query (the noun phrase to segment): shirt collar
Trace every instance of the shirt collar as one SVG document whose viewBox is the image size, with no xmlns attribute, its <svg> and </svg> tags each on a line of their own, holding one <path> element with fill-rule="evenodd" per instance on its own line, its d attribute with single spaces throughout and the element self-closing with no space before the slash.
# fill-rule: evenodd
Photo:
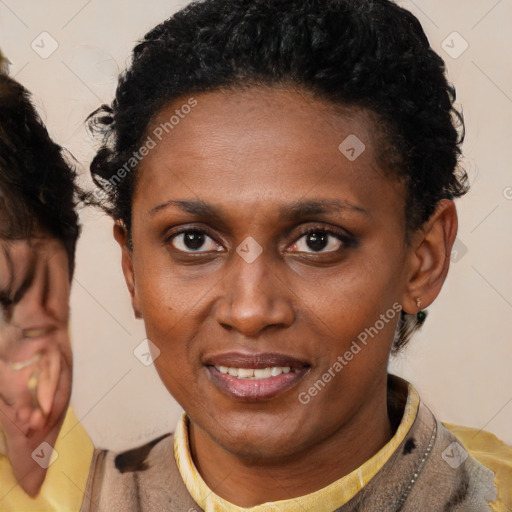
<svg viewBox="0 0 512 512">
<path fill-rule="evenodd" d="M 248 508 L 239 507 L 225 500 L 214 493 L 206 484 L 195 466 L 190 453 L 188 431 L 189 420 L 185 413 L 181 416 L 174 435 L 174 453 L 176 462 L 182 478 L 190 494 L 204 512 L 295 512 L 299 510 L 321 512 L 331 512 L 337 509 L 352 499 L 377 473 L 381 469 L 405 438 L 416 418 L 419 406 L 419 398 L 418 394 L 411 384 L 407 383 L 407 397 L 401 421 L 392 439 L 371 458 L 349 474 L 321 489 L 312 493 L 296 498 L 264 503 L 260 505 Z M 390 383 L 401 379 L 390 375 Z"/>
</svg>

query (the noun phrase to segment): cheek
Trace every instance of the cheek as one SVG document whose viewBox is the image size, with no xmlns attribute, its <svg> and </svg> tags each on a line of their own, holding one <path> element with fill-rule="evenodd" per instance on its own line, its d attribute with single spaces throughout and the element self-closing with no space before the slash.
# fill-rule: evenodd
<svg viewBox="0 0 512 512">
<path fill-rule="evenodd" d="M 68 267 L 69 269 L 68 257 L 64 250 L 60 250 L 54 255 L 52 255 L 48 265 L 48 288 L 47 299 L 45 306 L 47 313 L 55 319 L 63 329 L 66 329 L 69 321 L 69 307 L 71 287 Z"/>
<path fill-rule="evenodd" d="M 379 266 L 369 258 L 363 258 L 346 272 L 337 272 L 322 280 L 322 286 L 302 285 L 298 291 L 302 312 L 302 318 L 311 324 L 310 332 L 315 334 L 315 355 L 319 364 L 314 376 L 315 380 L 324 376 L 329 383 L 327 391 L 316 404 L 339 400 L 339 393 L 345 394 L 346 389 L 367 389 L 372 386 L 376 376 L 382 376 L 387 363 L 397 323 L 400 317 L 400 305 L 398 301 L 400 288 L 397 279 L 397 267 L 395 263 L 383 264 L 384 258 L 379 256 Z"/>
<path fill-rule="evenodd" d="M 360 261 L 342 270 L 336 269 L 331 272 L 325 271 L 320 279 L 314 279 L 312 275 L 298 279 L 294 291 L 298 308 L 303 310 L 304 315 L 320 325 L 326 333 L 335 338 L 342 333 L 341 339 L 346 341 L 346 337 L 355 337 L 362 330 L 373 325 L 380 316 L 389 310 L 389 316 L 395 317 L 393 306 L 400 295 L 400 288 L 396 270 L 393 265 L 383 265 L 383 258 L 379 258 L 380 264 L 361 257 Z"/>
<path fill-rule="evenodd" d="M 141 236 L 136 240 L 134 239 L 133 265 L 134 273 L 135 292 L 140 303 L 141 309 L 147 309 L 154 314 L 154 310 L 175 311 L 185 310 L 193 300 L 196 287 L 194 279 L 187 279 L 187 274 L 180 267 L 172 262 L 165 250 L 153 241 Z"/>
<path fill-rule="evenodd" d="M 194 335 L 194 330 L 199 327 L 194 319 L 197 308 L 200 308 L 200 298 L 205 295 L 204 287 L 199 283 L 186 283 L 173 272 L 172 268 L 160 264 L 151 258 L 152 264 L 146 264 L 140 258 L 135 268 L 135 285 L 138 305 L 144 321 L 147 336 L 159 349 L 160 353 L 155 363 L 161 377 L 166 384 L 176 375 L 180 375 L 190 367 L 189 361 L 194 361 L 189 341 Z"/>
<path fill-rule="evenodd" d="M 50 283 L 51 288 L 47 305 L 47 310 L 49 314 L 56 319 L 63 328 L 67 328 L 69 321 L 70 304 L 69 306 L 71 288 L 70 288 L 68 275 L 63 273 L 58 282 L 55 280 Z"/>
<path fill-rule="evenodd" d="M 134 269 L 134 278 L 135 294 L 144 318 L 153 318 L 156 320 L 160 316 L 164 319 L 169 317 L 175 310 L 179 308 L 180 299 L 183 288 L 176 281 L 174 271 L 170 265 L 166 265 L 161 256 L 157 251 L 150 251 L 144 248 L 144 241 L 137 243 L 133 261 Z"/>
</svg>

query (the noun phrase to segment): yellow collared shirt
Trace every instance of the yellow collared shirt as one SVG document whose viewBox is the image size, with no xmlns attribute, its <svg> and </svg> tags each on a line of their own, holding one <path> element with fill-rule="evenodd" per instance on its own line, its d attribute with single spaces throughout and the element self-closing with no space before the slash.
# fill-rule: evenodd
<svg viewBox="0 0 512 512">
<path fill-rule="evenodd" d="M 352 499 L 375 475 L 389 459 L 404 439 L 413 424 L 418 412 L 419 402 L 419 397 L 415 389 L 409 384 L 409 392 L 402 420 L 393 438 L 370 459 L 354 471 L 329 485 L 317 491 L 298 498 L 266 503 L 249 508 L 245 508 L 234 505 L 220 497 L 210 490 L 195 467 L 189 450 L 188 427 L 188 419 L 184 413 L 179 422 L 175 433 L 174 444 L 175 459 L 182 478 L 191 496 L 205 512 L 295 512 L 299 510 L 321 512 L 332 512 Z"/>
<path fill-rule="evenodd" d="M 392 439 L 370 459 L 354 471 L 320 490 L 298 498 L 265 503 L 249 508 L 239 507 L 216 495 L 205 483 L 194 464 L 189 448 L 188 427 L 188 417 L 183 413 L 176 429 L 174 440 L 174 455 L 180 473 L 189 493 L 204 512 L 298 512 L 296 510 L 322 512 L 332 512 L 347 503 L 370 481 L 389 459 L 407 435 L 417 416 L 419 405 L 419 397 L 413 386 L 409 384 L 407 401 L 401 423 Z M 494 512 L 512 512 L 512 447 L 506 445 L 491 433 L 471 428 L 445 424 L 448 429 L 460 439 L 470 455 L 495 473 L 495 481 L 498 491 L 498 499 L 489 505 Z"/>
</svg>

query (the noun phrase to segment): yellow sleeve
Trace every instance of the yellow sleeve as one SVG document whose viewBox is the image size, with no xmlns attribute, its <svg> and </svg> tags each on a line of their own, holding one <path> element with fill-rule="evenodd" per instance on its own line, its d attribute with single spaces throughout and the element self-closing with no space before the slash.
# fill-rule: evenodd
<svg viewBox="0 0 512 512">
<path fill-rule="evenodd" d="M 81 507 L 85 490 L 94 448 L 92 443 L 85 430 L 70 408 L 67 412 L 66 416 L 54 448 L 58 455 L 54 462 L 50 465 L 44 482 L 38 495 L 33 498 L 26 494 L 18 483 L 9 460 L 6 456 L 0 455 L 0 511 L 5 512 L 78 512 Z"/>
<path fill-rule="evenodd" d="M 455 425 L 448 423 L 443 423 L 445 427 L 458 437 L 470 455 L 483 465 L 492 470 L 495 474 L 495 483 L 498 490 L 498 500 L 490 504 L 494 512 L 512 512 L 512 447 L 507 445 L 491 433 L 473 428 Z"/>
</svg>

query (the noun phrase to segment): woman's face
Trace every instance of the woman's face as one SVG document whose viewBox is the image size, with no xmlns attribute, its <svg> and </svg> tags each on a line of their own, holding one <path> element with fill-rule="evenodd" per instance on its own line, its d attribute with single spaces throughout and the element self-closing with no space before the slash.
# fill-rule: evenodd
<svg viewBox="0 0 512 512">
<path fill-rule="evenodd" d="M 0 340 L 0 409 L 3 431 L 19 433 L 37 429 L 39 434 L 50 429 L 63 417 L 69 401 L 71 390 L 72 357 L 68 331 L 70 287 L 68 257 L 64 245 L 59 241 L 45 235 L 35 238 L 10 241 L 0 238 L 0 297 L 1 301 Z"/>
<path fill-rule="evenodd" d="M 235 92 L 216 92 L 197 95 L 194 102 L 178 101 L 162 110 L 147 133 L 156 144 L 142 160 L 133 205 L 133 252 L 125 250 L 124 268 L 135 306 L 144 319 L 148 337 L 161 351 L 154 363 L 164 384 L 187 412 L 193 424 L 229 452 L 243 456 L 270 458 L 300 453 L 359 418 L 371 419 L 377 405 L 385 402 L 387 361 L 406 288 L 409 252 L 405 244 L 404 187 L 384 174 L 377 165 L 372 122 L 362 111 L 336 112 L 332 106 L 300 91 L 256 88 Z"/>
</svg>

